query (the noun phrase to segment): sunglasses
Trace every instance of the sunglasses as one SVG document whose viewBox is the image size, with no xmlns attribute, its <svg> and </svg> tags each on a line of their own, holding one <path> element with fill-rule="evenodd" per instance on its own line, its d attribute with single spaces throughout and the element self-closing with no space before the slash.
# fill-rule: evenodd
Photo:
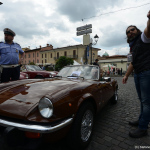
<svg viewBox="0 0 150 150">
<path fill-rule="evenodd" d="M 127 30 L 127 34 L 131 32 L 129 31 L 134 31 L 136 29 L 134 28 L 130 29 L 128 32 Z"/>
</svg>

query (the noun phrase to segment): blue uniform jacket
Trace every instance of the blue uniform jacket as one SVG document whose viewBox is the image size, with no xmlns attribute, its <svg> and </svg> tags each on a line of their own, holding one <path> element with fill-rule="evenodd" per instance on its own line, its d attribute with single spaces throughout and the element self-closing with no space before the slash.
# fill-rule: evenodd
<svg viewBox="0 0 150 150">
<path fill-rule="evenodd" d="M 0 42 L 0 65 L 9 65 L 18 64 L 19 58 L 19 53 L 21 54 L 25 52 L 21 49 L 21 48 L 19 44 L 13 42 L 11 45 L 6 43 L 7 42 Z"/>
</svg>

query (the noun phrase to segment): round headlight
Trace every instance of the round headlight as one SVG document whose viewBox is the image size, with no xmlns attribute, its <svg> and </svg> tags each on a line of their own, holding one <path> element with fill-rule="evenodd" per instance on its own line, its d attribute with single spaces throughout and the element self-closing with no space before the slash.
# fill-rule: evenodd
<svg viewBox="0 0 150 150">
<path fill-rule="evenodd" d="M 29 77 L 27 73 L 25 76 L 28 80 Z"/>
<path fill-rule="evenodd" d="M 39 102 L 39 105 L 38 106 L 40 114 L 45 118 L 50 118 L 53 114 L 53 105 L 51 101 L 46 97 L 42 98 Z"/>
</svg>

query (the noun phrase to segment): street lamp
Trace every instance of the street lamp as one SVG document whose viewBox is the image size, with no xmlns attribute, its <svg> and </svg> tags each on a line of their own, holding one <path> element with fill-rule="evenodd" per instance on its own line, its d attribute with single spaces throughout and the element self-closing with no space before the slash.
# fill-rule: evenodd
<svg viewBox="0 0 150 150">
<path fill-rule="evenodd" d="M 92 45 L 96 45 L 99 38 L 97 34 L 94 36 L 95 42 L 93 44 L 93 39 L 91 37 L 91 44 L 90 42 L 91 50 L 91 66 L 92 64 Z"/>
<path fill-rule="evenodd" d="M 0 6 L 1 5 L 4 3 L 0 2 Z"/>
</svg>

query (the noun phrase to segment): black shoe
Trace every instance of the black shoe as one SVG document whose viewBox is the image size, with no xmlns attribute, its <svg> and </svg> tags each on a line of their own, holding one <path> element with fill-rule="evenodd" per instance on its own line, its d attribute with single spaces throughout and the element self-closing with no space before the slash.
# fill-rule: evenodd
<svg viewBox="0 0 150 150">
<path fill-rule="evenodd" d="M 139 124 L 139 120 L 136 121 L 130 122 L 129 121 L 129 125 L 136 126 L 140 125 Z"/>
<path fill-rule="evenodd" d="M 133 131 L 130 131 L 129 134 L 129 136 L 135 138 L 139 138 L 147 135 L 147 133 L 148 135 L 147 130 L 143 130 L 139 128 Z"/>
</svg>

